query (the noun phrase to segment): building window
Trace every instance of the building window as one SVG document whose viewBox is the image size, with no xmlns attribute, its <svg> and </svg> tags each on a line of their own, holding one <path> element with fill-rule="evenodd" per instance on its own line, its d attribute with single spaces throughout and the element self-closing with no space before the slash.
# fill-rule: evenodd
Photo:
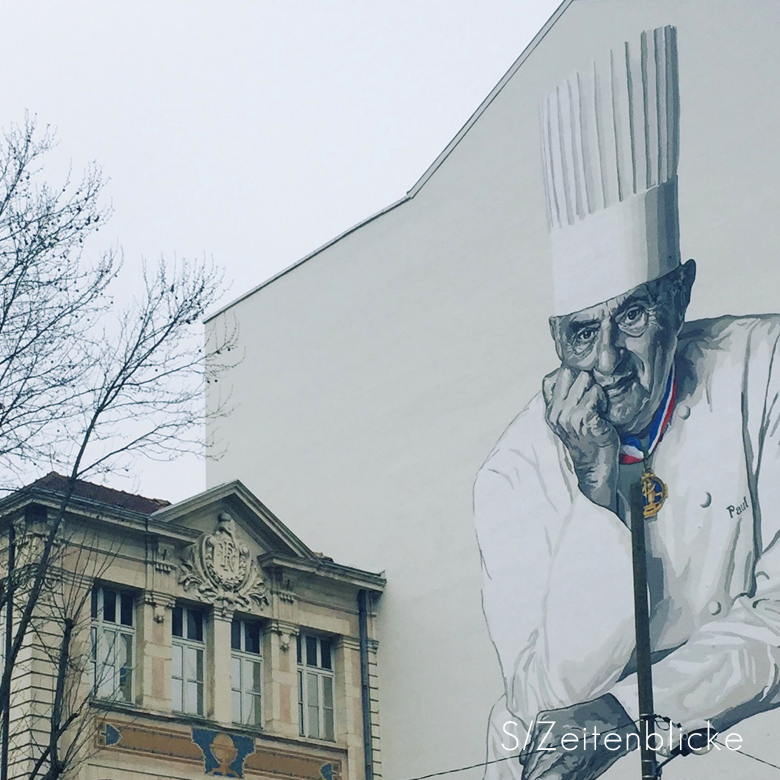
<svg viewBox="0 0 780 780">
<path fill-rule="evenodd" d="M 298 634 L 297 642 L 300 735 L 325 740 L 334 740 L 334 677 L 332 659 L 331 640 L 305 634 Z"/>
<path fill-rule="evenodd" d="M 261 726 L 261 716 L 262 669 L 261 652 L 262 631 L 257 622 L 234 619 L 231 626 L 232 670 L 232 690 L 233 722 L 246 725 Z"/>
<path fill-rule="evenodd" d="M 99 698 L 125 702 L 133 702 L 133 677 L 135 634 L 134 621 L 134 594 L 95 584 L 91 594 L 91 615 L 92 685 L 93 695 Z"/>
<path fill-rule="evenodd" d="M 204 610 L 198 608 L 178 605 L 173 608 L 172 621 L 172 709 L 184 713 L 204 715 L 204 656 L 205 652 L 204 631 L 205 615 Z"/>
</svg>

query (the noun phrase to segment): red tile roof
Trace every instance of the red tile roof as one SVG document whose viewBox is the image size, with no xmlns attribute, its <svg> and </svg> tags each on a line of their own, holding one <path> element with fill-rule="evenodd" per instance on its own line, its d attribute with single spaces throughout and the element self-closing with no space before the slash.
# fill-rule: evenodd
<svg viewBox="0 0 780 780">
<path fill-rule="evenodd" d="M 168 500 L 149 498 L 82 480 L 76 480 L 75 487 L 73 492 L 74 496 L 149 515 L 170 504 Z M 64 493 L 68 484 L 68 478 L 53 471 L 27 486 L 31 488 L 40 488 Z"/>
</svg>

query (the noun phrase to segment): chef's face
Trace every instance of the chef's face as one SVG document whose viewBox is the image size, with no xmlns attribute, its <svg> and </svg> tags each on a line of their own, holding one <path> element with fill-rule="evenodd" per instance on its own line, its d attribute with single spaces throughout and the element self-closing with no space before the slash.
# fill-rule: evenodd
<svg viewBox="0 0 780 780">
<path fill-rule="evenodd" d="M 562 365 L 577 372 L 587 371 L 604 391 L 608 402 L 605 416 L 621 434 L 640 433 L 648 426 L 662 399 L 695 276 L 695 263 L 691 260 L 658 280 L 640 286 L 605 302 L 566 316 L 551 318 L 551 328 Z"/>
</svg>

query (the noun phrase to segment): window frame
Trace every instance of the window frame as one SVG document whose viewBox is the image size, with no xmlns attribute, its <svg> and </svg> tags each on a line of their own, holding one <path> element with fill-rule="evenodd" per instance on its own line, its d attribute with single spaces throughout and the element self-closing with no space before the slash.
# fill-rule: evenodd
<svg viewBox="0 0 780 780">
<path fill-rule="evenodd" d="M 171 708 L 174 713 L 205 717 L 207 704 L 206 670 L 208 661 L 206 636 L 207 632 L 208 610 L 203 606 L 177 602 L 172 608 L 171 617 L 171 646 L 172 650 L 171 669 Z M 190 637 L 190 614 L 200 616 L 200 639 Z M 175 614 L 176 610 L 181 610 L 181 635 L 174 634 L 174 628 L 176 623 Z M 194 686 L 195 696 L 195 708 L 189 708 L 190 697 L 187 693 L 191 690 L 190 685 Z M 187 674 L 188 666 L 194 667 L 196 676 L 191 678 Z M 181 652 L 179 666 L 181 673 L 177 674 L 177 652 Z M 176 693 L 176 681 L 180 683 L 180 697 Z M 194 663 L 188 662 L 188 655 L 192 658 L 194 653 Z"/>
<path fill-rule="evenodd" d="M 262 729 L 264 720 L 263 699 L 264 672 L 263 657 L 263 642 L 264 634 L 262 622 L 256 620 L 233 616 L 231 623 L 231 713 L 233 724 L 251 728 Z M 258 631 L 257 652 L 246 649 L 247 641 L 247 630 L 250 626 Z M 259 666 L 257 690 L 253 689 L 252 682 L 255 678 L 253 673 L 246 670 L 254 666 Z M 234 645 L 235 636 L 234 628 L 237 624 L 239 648 Z M 249 677 L 250 684 L 246 685 L 245 674 Z M 236 664 L 238 664 L 238 681 L 236 681 Z M 252 712 L 252 719 L 248 719 L 248 714 Z"/>
<path fill-rule="evenodd" d="M 126 704 L 135 704 L 137 643 L 136 625 L 137 621 L 136 592 L 108 583 L 96 582 L 91 586 L 90 601 L 90 655 L 91 695 L 96 699 Z M 106 619 L 106 593 L 114 594 L 114 621 Z M 130 624 L 123 622 L 124 608 L 129 601 Z M 118 651 L 123 645 L 126 651 L 124 664 L 117 663 L 121 656 Z"/>
<path fill-rule="evenodd" d="M 335 708 L 336 684 L 334 665 L 334 637 L 321 635 L 303 630 L 296 636 L 298 694 L 299 736 L 329 742 L 335 742 L 337 733 Z M 309 654 L 310 642 L 316 643 L 315 660 L 313 664 L 309 663 Z M 327 642 L 329 667 L 323 665 L 323 644 Z M 316 711 L 316 730 L 311 722 L 311 714 Z M 315 704 L 311 700 L 313 695 L 316 699 Z M 304 658 L 304 648 L 307 652 Z M 313 694 L 312 683 L 315 689 Z"/>
</svg>

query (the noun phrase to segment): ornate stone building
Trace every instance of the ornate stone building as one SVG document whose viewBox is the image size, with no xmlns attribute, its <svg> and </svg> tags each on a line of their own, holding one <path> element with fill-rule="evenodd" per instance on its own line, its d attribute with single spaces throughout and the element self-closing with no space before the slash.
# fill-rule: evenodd
<svg viewBox="0 0 780 780">
<path fill-rule="evenodd" d="M 222 485 L 174 505 L 78 481 L 63 522 L 46 597 L 40 600 L 38 624 L 28 635 L 15 665 L 10 728 L 9 777 L 29 777 L 34 762 L 49 738 L 49 716 L 57 681 L 55 662 L 65 614 L 71 615 L 80 635 L 73 645 L 66 707 L 76 714 L 60 751 L 74 744 L 70 776 L 92 780 L 166 777 L 193 780 L 204 776 L 363 780 L 381 775 L 373 604 L 385 585 L 383 576 L 340 565 L 311 550 L 238 481 Z M 0 521 L 6 567 L 8 531 L 12 524 L 16 535 L 16 572 L 34 560 L 35 550 L 60 505 L 67 480 L 52 474 L 0 502 Z M 23 587 L 16 597 L 14 615 L 24 606 Z"/>
</svg>

